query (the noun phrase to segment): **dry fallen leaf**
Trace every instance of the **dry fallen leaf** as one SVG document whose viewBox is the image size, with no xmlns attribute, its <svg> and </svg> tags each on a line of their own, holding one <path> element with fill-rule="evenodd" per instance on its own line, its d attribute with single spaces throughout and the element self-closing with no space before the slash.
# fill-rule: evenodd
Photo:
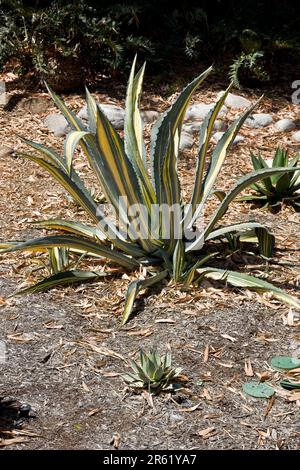
<svg viewBox="0 0 300 470">
<path fill-rule="evenodd" d="M 119 449 L 121 442 L 121 437 L 119 433 L 115 433 L 113 436 L 113 437 L 110 443 L 115 449 Z"/>
<path fill-rule="evenodd" d="M 28 440 L 24 437 L 14 437 L 16 438 L 8 439 L 0 439 L 0 447 L 5 447 L 11 445 L 17 444 L 23 442 L 27 442 Z"/>
<path fill-rule="evenodd" d="M 99 412 L 100 410 L 100 408 L 97 408 L 93 409 L 88 412 L 88 416 L 93 416 Z"/>
<path fill-rule="evenodd" d="M 245 360 L 245 365 L 244 367 L 246 376 L 249 377 L 253 377 L 254 375 L 254 374 L 250 358 L 249 358 Z"/>
<path fill-rule="evenodd" d="M 227 339 L 231 341 L 232 342 L 236 342 L 237 340 L 237 339 L 227 334 L 221 334 L 219 335 L 225 339 Z"/>
<path fill-rule="evenodd" d="M 266 418 L 270 412 L 272 408 L 275 401 L 275 393 L 273 396 L 272 395 L 268 401 L 268 404 L 265 411 L 264 416 L 264 418 Z"/>
<path fill-rule="evenodd" d="M 183 408 L 179 409 L 179 411 L 184 412 L 192 412 L 198 409 L 201 403 L 200 401 L 199 403 L 193 406 L 194 407 L 187 408 Z"/>
<path fill-rule="evenodd" d="M 10 340 L 22 343 L 26 343 L 32 341 L 33 339 L 33 338 L 32 334 L 26 333 L 14 333 L 16 334 L 11 334 L 7 335 L 7 338 Z"/>
<path fill-rule="evenodd" d="M 206 345 L 204 349 L 204 354 L 203 361 L 204 363 L 208 361 L 209 355 L 209 345 Z"/>
<path fill-rule="evenodd" d="M 213 436 L 217 433 L 214 427 L 209 427 L 207 428 L 202 430 L 197 433 L 198 435 L 204 439 L 208 439 Z"/>
<path fill-rule="evenodd" d="M 153 330 L 152 332 L 148 327 L 147 329 L 136 331 L 130 331 L 126 333 L 131 336 L 136 336 L 147 337 L 153 334 Z"/>
</svg>

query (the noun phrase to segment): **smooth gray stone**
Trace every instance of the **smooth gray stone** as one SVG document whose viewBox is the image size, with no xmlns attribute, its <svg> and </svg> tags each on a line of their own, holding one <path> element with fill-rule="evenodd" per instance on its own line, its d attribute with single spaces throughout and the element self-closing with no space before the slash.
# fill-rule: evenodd
<svg viewBox="0 0 300 470">
<path fill-rule="evenodd" d="M 294 141 L 299 142 L 300 142 L 300 130 L 298 131 L 294 133 L 293 132 L 292 138 Z"/>
<path fill-rule="evenodd" d="M 189 106 L 187 110 L 185 120 L 190 121 L 199 121 L 204 120 L 204 119 L 212 108 L 215 106 L 215 102 L 211 104 L 194 104 Z M 222 106 L 222 107 L 219 113 L 219 117 L 223 117 L 227 112 L 227 110 L 226 106 Z"/>
<path fill-rule="evenodd" d="M 261 128 L 265 127 L 269 125 L 273 122 L 273 119 L 271 115 L 267 113 L 256 113 L 246 119 L 245 124 L 245 126 L 252 128 Z"/>
<path fill-rule="evenodd" d="M 275 123 L 275 127 L 278 131 L 283 132 L 287 132 L 292 130 L 296 128 L 296 124 L 295 123 L 292 119 L 284 118 L 285 119 L 281 119 Z"/>
<path fill-rule="evenodd" d="M 52 132 L 53 132 L 55 136 L 61 137 L 67 134 L 69 130 L 68 123 L 67 121 L 62 114 L 58 113 L 54 113 L 47 116 L 44 121 L 44 125 Z"/>
<path fill-rule="evenodd" d="M 184 150 L 191 149 L 194 143 L 194 142 L 193 138 L 191 134 L 183 131 L 181 134 L 179 149 L 180 147 L 180 150 Z"/>
<path fill-rule="evenodd" d="M 248 107 L 251 105 L 251 101 L 247 99 L 242 96 L 230 93 L 226 96 L 225 105 L 233 109 L 243 109 Z M 218 99 L 222 96 L 224 92 L 219 92 L 217 96 Z"/>
<path fill-rule="evenodd" d="M 116 129 L 123 129 L 124 125 L 125 112 L 124 109 L 118 106 L 110 104 L 100 104 L 100 107 L 106 116 L 111 122 Z M 84 120 L 88 120 L 88 114 L 87 107 L 86 105 L 78 112 L 78 117 Z"/>
<path fill-rule="evenodd" d="M 212 137 L 215 142 L 217 143 L 221 139 L 224 134 L 224 132 L 215 132 Z M 245 140 L 244 136 L 238 134 L 235 138 L 233 144 L 235 145 Z"/>
</svg>

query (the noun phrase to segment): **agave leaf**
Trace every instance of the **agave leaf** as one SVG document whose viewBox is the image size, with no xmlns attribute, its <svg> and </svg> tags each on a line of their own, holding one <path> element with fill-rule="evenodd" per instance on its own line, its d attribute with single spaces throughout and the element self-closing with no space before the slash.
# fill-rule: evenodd
<svg viewBox="0 0 300 470">
<path fill-rule="evenodd" d="M 194 278 L 194 276 L 198 268 L 199 268 L 208 261 L 213 258 L 219 253 L 217 252 L 213 252 L 215 253 L 210 253 L 203 257 L 198 260 L 187 272 L 184 276 L 184 285 L 189 285 L 193 282 Z"/>
<path fill-rule="evenodd" d="M 206 240 L 208 236 L 215 226 L 217 222 L 221 219 L 225 213 L 229 205 L 236 197 L 240 192 L 252 183 L 260 180 L 265 175 L 269 176 L 280 173 L 293 171 L 293 169 L 285 168 L 269 168 L 267 169 L 255 171 L 246 175 L 238 180 L 234 187 L 229 191 L 223 201 L 216 210 L 205 229 L 203 233 L 198 236 L 195 241 L 187 245 L 186 252 L 190 251 L 195 250 L 203 245 L 203 240 Z"/>
<path fill-rule="evenodd" d="M 97 132 L 96 136 L 98 145 L 104 165 L 110 175 L 110 180 L 115 187 L 114 191 L 121 197 L 126 198 L 123 199 L 126 210 L 126 218 L 131 222 L 129 229 L 133 235 L 133 239 L 138 238 L 141 245 L 146 252 L 151 252 L 157 244 L 156 240 L 151 239 L 151 234 L 149 230 L 148 215 L 141 211 L 140 216 L 140 221 L 137 221 L 135 216 L 128 215 L 128 209 L 134 207 L 140 207 L 145 206 L 145 202 L 142 194 L 141 194 L 138 180 L 132 164 L 125 153 L 123 143 L 110 122 L 98 106 L 97 111 Z"/>
<path fill-rule="evenodd" d="M 141 367 L 137 362 L 133 361 L 131 361 L 130 365 L 135 372 L 137 381 L 141 381 L 146 384 L 149 383 L 149 377 L 147 371 L 147 369 Z"/>
<path fill-rule="evenodd" d="M 165 375 L 165 370 L 163 366 L 159 365 L 155 370 L 154 374 L 155 380 L 156 382 L 160 382 Z"/>
<path fill-rule="evenodd" d="M 105 240 L 105 238 L 101 231 L 94 227 L 83 224 L 79 222 L 72 221 L 60 219 L 50 219 L 48 220 L 44 220 L 40 221 L 32 222 L 33 225 L 45 228 L 60 230 L 72 233 L 76 235 L 79 235 L 96 239 Z"/>
<path fill-rule="evenodd" d="M 172 360 L 172 356 L 170 351 L 167 351 L 165 354 L 163 364 L 165 369 L 169 369 L 171 366 Z"/>
<path fill-rule="evenodd" d="M 57 286 L 75 283 L 89 281 L 102 277 L 109 275 L 103 272 L 99 272 L 76 270 L 69 271 L 59 272 L 43 280 L 32 286 L 22 289 L 18 291 L 12 295 L 17 295 L 30 294 L 48 290 L 52 288 Z"/>
<path fill-rule="evenodd" d="M 64 149 L 65 158 L 66 162 L 66 165 L 69 176 L 71 175 L 72 166 L 72 162 L 75 149 L 78 144 L 83 138 L 84 137 L 90 134 L 89 132 L 85 131 L 71 131 L 67 136 L 65 140 Z"/>
<path fill-rule="evenodd" d="M 165 270 L 149 278 L 137 280 L 131 283 L 128 288 L 126 297 L 124 310 L 122 318 L 122 324 L 124 324 L 128 321 L 133 309 L 134 302 L 140 290 L 151 286 L 162 281 L 168 274 L 168 270 Z"/>
<path fill-rule="evenodd" d="M 275 243 L 275 237 L 263 226 L 261 227 L 257 227 L 255 230 L 258 240 L 259 249 L 262 256 L 266 257 L 267 258 L 271 258 L 273 254 Z"/>
<path fill-rule="evenodd" d="M 196 208 L 201 202 L 204 194 L 203 193 L 204 188 L 203 185 L 203 176 L 207 152 L 211 135 L 213 128 L 214 123 L 224 103 L 229 92 L 232 87 L 232 83 L 230 85 L 211 110 L 205 118 L 201 127 L 200 132 L 199 148 L 197 162 L 196 173 L 195 180 L 193 188 L 193 192 L 191 200 L 189 213 L 186 216 L 186 223 L 188 223 L 194 215 Z"/>
<path fill-rule="evenodd" d="M 58 153 L 42 144 L 37 143 L 24 138 L 20 136 L 20 139 L 26 144 L 30 146 L 36 150 L 41 154 L 47 158 L 53 164 L 58 167 L 65 172 L 68 173 L 67 165 L 65 159 L 61 157 Z M 72 179 L 74 182 L 91 202 L 93 205 L 94 201 L 90 192 L 86 187 L 83 181 L 73 168 L 72 173 Z"/>
<path fill-rule="evenodd" d="M 211 278 L 215 280 L 225 280 L 230 284 L 235 287 L 239 287 L 251 289 L 257 291 L 268 292 L 272 293 L 274 297 L 284 303 L 292 306 L 300 310 L 300 304 L 299 300 L 292 296 L 287 294 L 286 292 L 270 283 L 261 279 L 242 273 L 215 268 L 207 268 L 202 268 L 198 269 L 198 272 L 206 277 Z"/>
<path fill-rule="evenodd" d="M 82 131 L 86 131 L 86 129 L 82 121 L 77 117 L 75 113 L 68 108 L 64 102 L 51 88 L 46 82 L 45 84 L 47 89 L 51 97 L 58 108 L 64 116 L 68 122 L 72 130 Z"/>
<path fill-rule="evenodd" d="M 173 277 L 176 283 L 180 281 L 183 268 L 185 259 L 184 243 L 182 240 L 178 240 L 173 254 Z"/>
<path fill-rule="evenodd" d="M 243 123 L 260 101 L 262 97 L 255 103 L 250 107 L 237 119 L 233 123 L 220 139 L 215 148 L 212 154 L 208 169 L 205 176 L 202 184 L 201 199 L 201 203 L 195 211 L 193 216 L 188 226 L 191 227 L 200 215 L 204 204 L 211 192 L 221 169 L 228 151 L 233 143 L 236 136 Z"/>
<path fill-rule="evenodd" d="M 22 154 L 22 156 L 36 163 L 42 167 L 56 179 L 67 191 L 72 197 L 90 216 L 94 222 L 98 223 L 101 217 L 102 216 L 98 216 L 99 210 L 98 212 L 96 203 L 86 196 L 71 178 L 63 171 L 52 164 L 38 157 L 26 154 Z"/>
<path fill-rule="evenodd" d="M 248 222 L 244 223 L 240 223 L 227 226 L 217 229 L 213 231 L 207 236 L 206 241 L 207 241 L 221 237 L 228 233 L 239 232 L 237 231 L 247 230 L 255 228 L 263 228 L 265 227 L 261 224 L 257 222 Z"/>
<path fill-rule="evenodd" d="M 278 179 L 276 183 L 275 190 L 276 194 L 280 195 L 282 194 L 283 195 L 287 193 L 291 182 L 290 174 L 286 173 L 286 174 L 281 175 Z"/>
<path fill-rule="evenodd" d="M 174 138 L 176 132 L 178 129 L 178 138 L 180 139 L 181 128 L 188 104 L 193 93 L 198 87 L 212 71 L 212 66 L 191 82 L 181 93 L 174 104 L 165 112 L 161 118 L 153 127 L 151 135 L 151 140 L 150 153 L 152 169 L 152 177 L 154 184 L 158 204 L 162 203 L 161 172 L 163 167 L 163 163 L 166 156 L 169 143 L 169 133 Z"/>
<path fill-rule="evenodd" d="M 28 240 L 17 244 L 2 251 L 2 252 L 25 251 L 46 251 L 51 248 L 58 247 L 63 247 L 80 250 L 107 258 L 123 267 L 130 269 L 133 269 L 139 266 L 139 263 L 133 259 L 117 251 L 87 239 L 75 237 L 68 235 L 55 235 L 51 236 Z"/>
<path fill-rule="evenodd" d="M 52 273 L 56 274 L 60 272 L 65 270 L 68 267 L 69 263 L 69 253 L 68 249 L 56 247 L 49 250 L 50 264 Z"/>
<path fill-rule="evenodd" d="M 175 237 L 177 240 L 179 236 L 175 233 L 175 229 L 181 228 L 180 223 L 182 219 L 182 213 L 181 208 L 179 213 L 173 210 L 173 208 L 180 208 L 180 200 L 181 199 L 179 178 L 177 172 L 178 144 L 178 132 L 176 130 L 174 138 L 170 131 L 169 138 L 169 144 L 167 148 L 167 152 L 163 163 L 161 183 L 161 188 L 162 204 L 164 204 L 170 209 L 167 217 L 162 216 L 165 214 L 160 213 L 160 222 L 161 232 L 160 236 L 164 239 L 166 247 L 168 253 L 173 253 L 176 243 Z"/>
<path fill-rule="evenodd" d="M 132 67 L 128 83 L 126 100 L 125 113 L 124 133 L 125 137 L 125 150 L 139 178 L 142 192 L 145 194 L 146 203 L 150 205 L 155 202 L 155 193 L 148 174 L 147 169 L 146 150 L 143 137 L 143 124 L 139 108 L 139 104 L 145 67 L 145 63 L 135 77 L 136 56 L 135 58 Z"/>
<path fill-rule="evenodd" d="M 70 221 L 59 219 L 51 219 L 49 220 L 33 222 L 33 225 L 37 225 L 41 227 L 65 231 L 76 235 L 88 237 L 104 242 L 107 238 L 99 228 L 88 226 L 84 224 L 78 222 Z M 112 243 L 118 248 L 125 252 L 125 253 L 135 257 L 143 257 L 146 255 L 143 251 L 139 246 L 132 243 L 124 240 L 118 230 L 114 228 L 111 223 L 110 230 L 120 239 L 112 238 Z"/>
</svg>

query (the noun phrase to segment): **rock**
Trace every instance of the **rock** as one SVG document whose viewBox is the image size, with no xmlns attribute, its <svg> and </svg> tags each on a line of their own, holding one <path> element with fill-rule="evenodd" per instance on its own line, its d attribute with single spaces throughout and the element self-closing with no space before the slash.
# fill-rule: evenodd
<svg viewBox="0 0 300 470">
<path fill-rule="evenodd" d="M 203 123 L 203 121 L 193 121 L 195 122 L 188 123 L 183 125 L 183 131 L 189 133 L 199 133 L 201 127 Z M 220 120 L 216 120 L 214 123 L 213 130 L 218 131 L 226 131 L 227 127 L 226 123 L 225 122 Z"/>
<path fill-rule="evenodd" d="M 141 115 L 144 122 L 145 123 L 152 123 L 158 120 L 160 113 L 156 111 L 152 110 L 143 110 L 142 112 L 141 110 Z"/>
<path fill-rule="evenodd" d="M 181 134 L 179 149 L 180 147 L 180 150 L 184 150 L 191 149 L 194 143 L 192 135 L 188 133 L 183 131 Z"/>
<path fill-rule="evenodd" d="M 50 101 L 48 96 L 38 96 L 36 97 L 32 97 L 25 99 L 21 101 L 21 108 L 34 114 L 38 114 L 43 113 L 50 107 Z"/>
<path fill-rule="evenodd" d="M 224 132 L 215 132 L 212 137 L 213 140 L 217 143 L 218 143 L 220 139 L 221 139 L 224 134 Z M 240 135 L 237 135 L 234 140 L 233 144 L 235 145 L 245 140 L 244 136 Z"/>
<path fill-rule="evenodd" d="M 124 121 L 125 113 L 124 109 L 118 106 L 111 104 L 100 104 L 101 109 L 105 113 L 106 117 L 110 120 L 114 127 L 119 130 L 124 128 Z M 87 107 L 86 105 L 78 112 L 78 117 L 84 120 L 88 120 L 88 116 Z"/>
<path fill-rule="evenodd" d="M 185 119 L 189 121 L 199 121 L 204 120 L 204 119 L 209 112 L 214 106 L 215 104 L 213 103 L 211 104 L 196 104 L 190 105 L 187 109 L 186 115 Z M 227 112 L 227 108 L 223 105 L 219 113 L 219 117 L 220 117 L 224 116 Z"/>
<path fill-rule="evenodd" d="M 67 134 L 69 130 L 68 124 L 66 120 L 62 114 L 56 113 L 54 113 L 47 116 L 44 121 L 44 125 L 52 132 L 55 134 L 54 135 L 59 137 L 63 136 Z"/>
<path fill-rule="evenodd" d="M 291 119 L 289 119 L 285 118 L 280 120 L 275 123 L 275 127 L 278 131 L 283 132 L 287 132 L 296 128 L 296 126 L 295 122 Z"/>
<path fill-rule="evenodd" d="M 14 150 L 6 146 L 0 146 L 0 158 L 5 157 L 9 157 L 12 153 L 13 155 Z"/>
<path fill-rule="evenodd" d="M 247 126 L 251 128 L 261 128 L 265 127 L 269 125 L 273 122 L 273 119 L 271 115 L 267 113 L 256 113 L 246 119 L 245 124 Z"/>
<path fill-rule="evenodd" d="M 294 133 L 293 132 L 292 138 L 294 141 L 299 142 L 300 142 L 300 130 L 298 131 Z"/>
<path fill-rule="evenodd" d="M 243 109 L 249 107 L 252 103 L 247 99 L 242 96 L 233 94 L 232 93 L 228 93 L 228 94 L 225 101 L 225 105 L 233 109 Z M 222 96 L 224 92 L 220 92 L 217 96 L 218 99 Z"/>
</svg>

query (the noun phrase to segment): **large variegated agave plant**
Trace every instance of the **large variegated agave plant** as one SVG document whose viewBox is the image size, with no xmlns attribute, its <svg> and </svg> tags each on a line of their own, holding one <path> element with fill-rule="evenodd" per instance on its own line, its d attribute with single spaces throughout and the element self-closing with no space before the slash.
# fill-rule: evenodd
<svg viewBox="0 0 300 470">
<path fill-rule="evenodd" d="M 134 61 L 127 88 L 124 142 L 87 90 L 87 104 L 89 119 L 88 129 L 53 91 L 49 90 L 54 101 L 69 123 L 71 131 L 66 138 L 63 157 L 44 145 L 26 140 L 27 144 L 41 154 L 43 158 L 27 154 L 22 155 L 41 166 L 65 188 L 76 202 L 84 209 L 94 224 L 94 227 L 77 222 L 58 219 L 39 222 L 41 227 L 67 232 L 21 242 L 2 243 L 2 252 L 11 252 L 19 250 L 40 251 L 50 251 L 53 259 L 66 251 L 106 258 L 128 270 L 138 270 L 142 266 L 146 267 L 147 276 L 131 283 L 128 289 L 123 316 L 124 323 L 128 320 L 139 290 L 160 282 L 166 277 L 185 284 L 198 283 L 205 277 L 224 281 L 234 286 L 273 292 L 274 297 L 300 308 L 298 300 L 266 281 L 241 273 L 209 266 L 209 261 L 219 253 L 209 247 L 216 239 L 242 234 L 254 237 L 263 255 L 270 257 L 274 238 L 260 223 L 252 222 L 223 226 L 219 224 L 229 205 L 244 188 L 266 177 L 289 171 L 287 168 L 274 168 L 255 171 L 241 178 L 228 193 L 216 191 L 220 204 L 200 231 L 192 229 L 201 215 L 208 199 L 214 192 L 214 186 L 227 152 L 244 121 L 253 109 L 253 105 L 233 123 L 209 155 L 208 148 L 214 122 L 227 96 L 229 88 L 210 111 L 202 125 L 194 186 L 190 204 L 186 204 L 182 201 L 177 168 L 178 153 L 181 130 L 186 110 L 193 93 L 211 72 L 211 67 L 194 80 L 184 89 L 170 109 L 163 114 L 152 130 L 150 152 L 150 166 L 146 156 L 139 102 L 144 72 L 143 66 L 136 75 Z M 99 208 L 83 181 L 72 165 L 73 152 L 79 143 L 94 171 L 106 199 L 114 208 L 121 222 L 130 226 L 129 232 L 124 235 L 120 227 L 111 222 Z M 59 284 L 96 278 L 104 273 L 75 270 L 60 271 L 59 266 L 64 266 L 63 262 L 57 263 L 53 275 L 22 292 L 36 292 Z M 180 207 L 180 224 L 184 221 L 194 233 L 194 239 L 176 238 L 173 215 L 167 220 L 159 214 L 153 215 L 151 209 L 154 204 Z M 146 208 L 139 223 L 130 214 L 130 208 L 137 204 Z M 120 196 L 125 201 L 122 207 L 118 204 Z M 150 224 L 154 232 L 148 228 Z"/>
</svg>

